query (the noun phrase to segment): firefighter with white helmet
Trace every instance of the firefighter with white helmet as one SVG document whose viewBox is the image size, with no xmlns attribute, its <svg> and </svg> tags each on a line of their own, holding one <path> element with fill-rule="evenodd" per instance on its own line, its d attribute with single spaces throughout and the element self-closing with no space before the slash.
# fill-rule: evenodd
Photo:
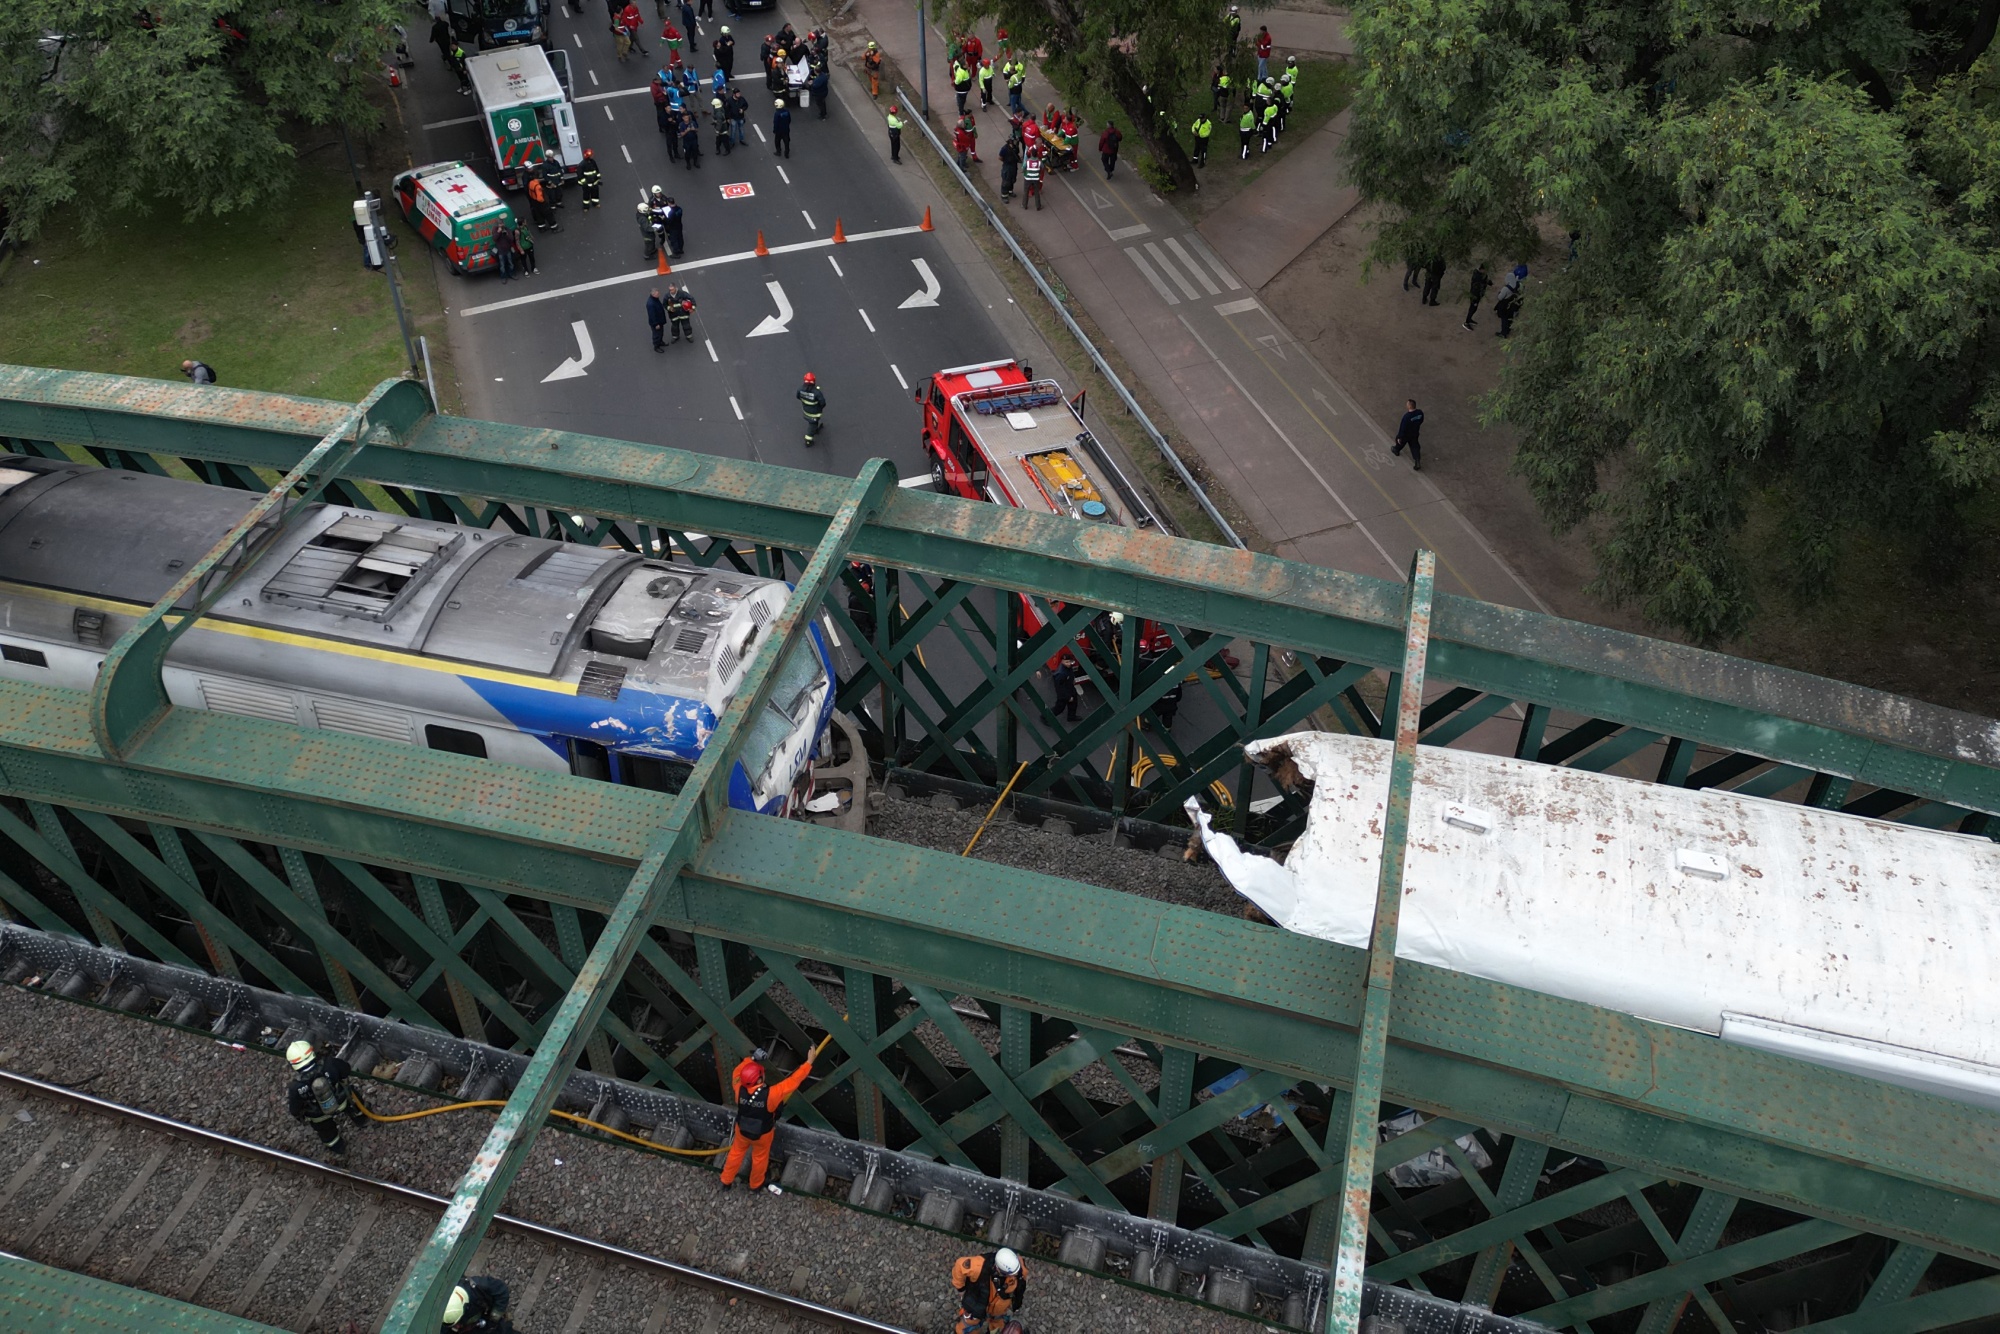
<svg viewBox="0 0 2000 1334">
<path fill-rule="evenodd" d="M 951 1282 L 959 1301 L 960 1311 L 953 1328 L 954 1334 L 999 1334 L 1023 1308 L 1026 1292 L 1025 1268 L 1018 1254 L 1010 1248 L 1003 1247 L 987 1254 L 961 1257 L 952 1265 Z"/>
<path fill-rule="evenodd" d="M 510 1334 L 513 1328 L 507 1315 L 510 1293 L 507 1285 L 496 1277 L 467 1275 L 455 1286 L 443 1312 L 442 1329 L 457 1334 Z"/>
<path fill-rule="evenodd" d="M 358 1123 L 363 1118 L 347 1085 L 353 1073 L 351 1067 L 337 1056 L 319 1054 L 310 1041 L 296 1040 L 289 1045 L 285 1055 L 293 1074 L 287 1092 L 288 1111 L 292 1117 L 310 1125 L 329 1152 L 337 1156 L 344 1155 L 346 1148 L 342 1133 L 342 1117 Z"/>
</svg>

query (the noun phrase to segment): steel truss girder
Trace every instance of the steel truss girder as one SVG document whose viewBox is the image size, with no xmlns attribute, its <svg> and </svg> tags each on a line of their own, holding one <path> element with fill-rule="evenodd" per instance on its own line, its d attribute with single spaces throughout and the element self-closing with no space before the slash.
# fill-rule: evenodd
<svg viewBox="0 0 2000 1334">
<path fill-rule="evenodd" d="M 1352 1068 L 1361 989 L 1361 952 L 1190 909 L 801 824 L 729 812 L 684 879 L 686 903 L 669 905 L 660 923 L 984 997 L 1169 1046 L 1196 1047 L 1253 1068 L 1338 1086 Z M 1384 1096 L 1664 1177 L 1687 1180 L 1980 1261 L 2000 1260 L 2000 1116 L 1596 1009 L 1406 963 L 1391 1031 Z M 121 766 L 102 759 L 90 739 L 85 697 L 75 692 L 11 685 L 0 690 L 0 788 L 10 795 L 346 857 L 363 848 L 370 863 L 608 913 L 641 856 L 660 807 L 657 795 L 227 715 L 172 712 Z M 1177 1146 L 1139 1141 L 1133 1152 L 1144 1162 Z M 480 801 L 463 795 L 477 777 Z"/>
<path fill-rule="evenodd" d="M 2000 812 L 2000 738 L 1986 719 L 1675 644 L 1442 594 L 1434 614 L 1432 673 L 1468 688 L 1760 756 L 1966 809 Z M 1277 644 L 1322 657 L 1392 667 L 1401 652 L 1401 588 L 1388 581 L 1134 531 L 898 490 L 852 544 L 855 558 Z M 364 449 L 345 472 L 385 485 L 634 520 L 661 528 L 727 534 L 804 552 L 815 547 L 845 494 L 841 478 L 572 434 L 428 415 L 422 390 L 410 383 L 387 395 L 371 414 L 396 440 Z M 230 466 L 286 471 L 353 409 L 348 404 L 80 373 L 0 367 L 0 434 L 208 459 Z"/>
</svg>

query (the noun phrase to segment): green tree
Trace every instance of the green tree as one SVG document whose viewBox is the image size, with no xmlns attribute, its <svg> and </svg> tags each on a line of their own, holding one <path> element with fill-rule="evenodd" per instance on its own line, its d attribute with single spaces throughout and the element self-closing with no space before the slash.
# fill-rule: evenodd
<svg viewBox="0 0 2000 1334">
<path fill-rule="evenodd" d="M 1776 518 L 1790 588 L 1803 600 L 1826 590 L 1854 536 L 1869 528 L 1907 539 L 1945 568 L 1969 507 L 2000 467 L 2000 89 L 1992 47 L 1999 4 L 1710 0 L 1370 0 L 1356 7 L 1352 33 L 1364 71 L 1349 142 L 1357 184 L 1386 210 L 1374 257 L 1532 258 L 1548 236 L 1574 235 L 1552 250 L 1486 411 L 1520 430 L 1515 467 L 1558 532 L 1589 521 L 1597 538 L 1598 590 L 1706 642 L 1738 633 L 1753 613 L 1745 522 L 1759 506 Z"/>
<path fill-rule="evenodd" d="M 1195 188 L 1193 165 L 1177 134 L 1191 119 L 1188 90 L 1207 87 L 1207 78 L 1226 48 L 1225 5 L 1212 0 L 962 0 L 952 9 L 956 22 L 968 29 L 977 19 L 990 17 L 1008 31 L 1017 49 L 1043 50 L 1042 70 L 1056 85 L 1073 93 L 1088 87 L 1101 87 L 1127 115 L 1127 132 L 1136 132 L 1154 160 L 1176 188 Z M 1239 41 L 1239 58 L 1248 49 Z"/>
<path fill-rule="evenodd" d="M 155 0 L 146 8 L 119 0 L 18 0 L 0 9 L 0 199 L 10 237 L 32 239 L 55 210 L 74 203 L 86 235 L 157 202 L 192 216 L 245 210 L 281 194 L 293 180 L 294 151 L 286 132 L 297 123 L 368 128 L 377 118 L 366 92 L 393 40 L 391 25 L 412 13 L 388 0 Z"/>
</svg>

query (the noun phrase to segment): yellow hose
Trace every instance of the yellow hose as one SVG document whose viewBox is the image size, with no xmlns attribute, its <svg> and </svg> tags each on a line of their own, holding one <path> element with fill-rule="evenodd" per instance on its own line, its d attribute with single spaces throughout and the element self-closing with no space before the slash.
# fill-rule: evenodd
<svg viewBox="0 0 2000 1334">
<path fill-rule="evenodd" d="M 723 1147 L 708 1149 L 677 1149 L 592 1121 L 587 1118 L 552 1108 L 549 1115 L 616 1137 L 655 1151 L 684 1156 L 713 1156 L 725 1152 Z M 506 1105 L 505 1100 L 477 1100 L 443 1105 L 401 1114 L 380 1114 L 368 1107 L 358 1095 L 350 1092 L 356 1106 L 369 1120 L 382 1123 L 400 1122 L 457 1111 L 478 1108 L 500 1108 Z"/>
</svg>

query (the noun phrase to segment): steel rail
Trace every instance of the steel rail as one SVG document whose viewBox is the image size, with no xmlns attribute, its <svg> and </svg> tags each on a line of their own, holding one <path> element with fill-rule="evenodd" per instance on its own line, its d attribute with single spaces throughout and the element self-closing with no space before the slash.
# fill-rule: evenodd
<svg viewBox="0 0 2000 1334">
<path fill-rule="evenodd" d="M 304 1157 L 10 1071 L 0 1070 L 0 1085 L 12 1085 L 44 1097 L 67 1102 L 92 1111 L 132 1121 L 241 1156 L 255 1158 L 443 1212 L 451 1200 L 413 1187 L 362 1175 Z M 492 1221 L 496 1226 L 561 1247 L 581 1251 L 777 1307 L 800 1316 L 871 1334 L 912 1334 L 904 1328 L 779 1292 L 509 1215 L 497 1214 Z"/>
</svg>

